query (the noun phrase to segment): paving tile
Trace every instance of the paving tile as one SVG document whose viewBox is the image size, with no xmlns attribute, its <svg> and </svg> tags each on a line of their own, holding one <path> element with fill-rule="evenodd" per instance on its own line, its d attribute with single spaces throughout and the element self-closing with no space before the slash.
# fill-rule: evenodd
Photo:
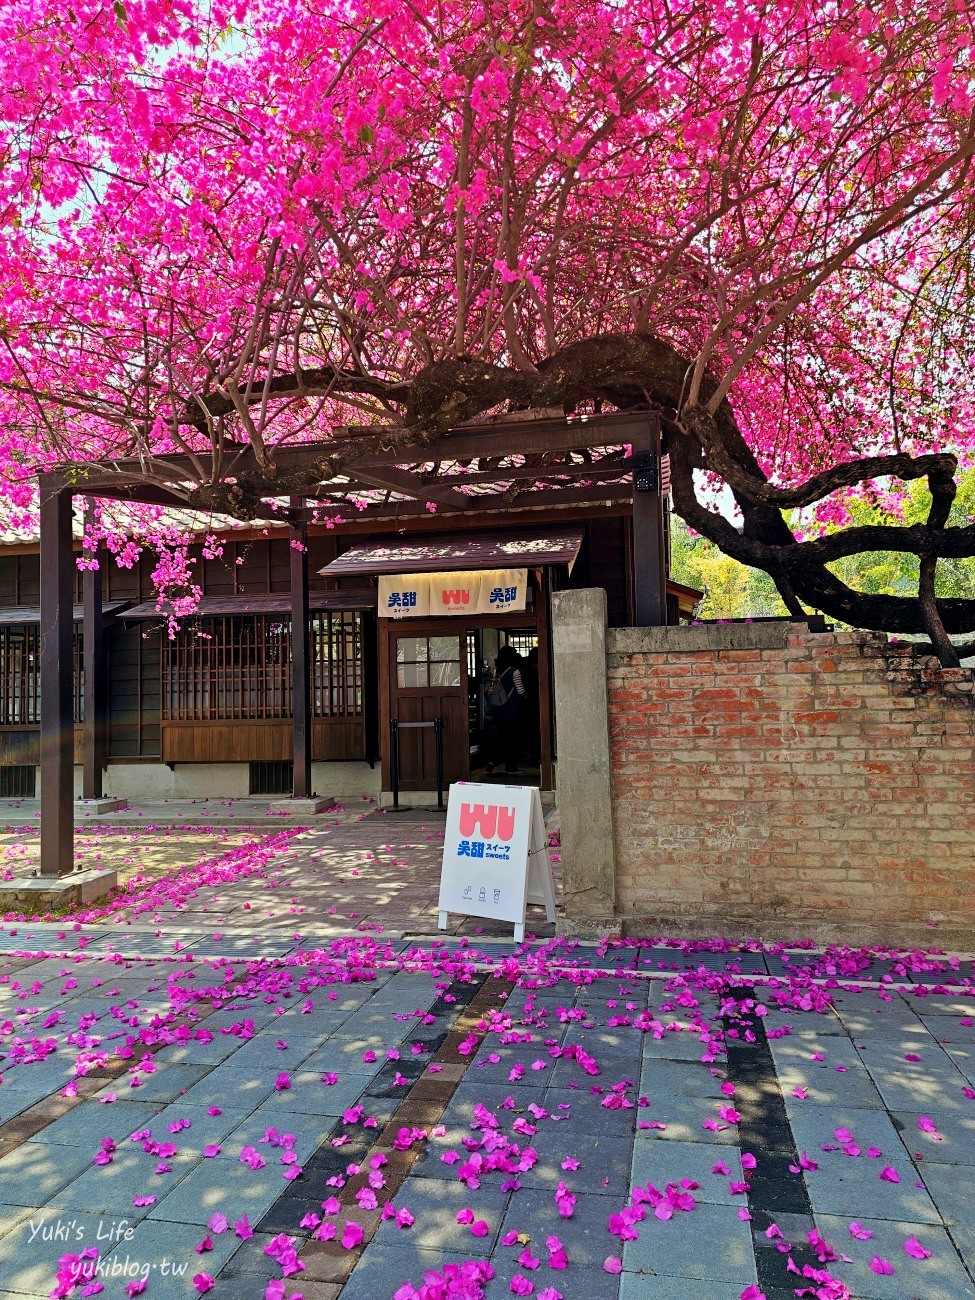
<svg viewBox="0 0 975 1300">
<path fill-rule="evenodd" d="M 339 1074 L 338 1083 L 330 1085 L 323 1083 L 320 1070 L 300 1070 L 291 1077 L 291 1087 L 277 1091 L 273 1090 L 261 1101 L 262 1110 L 270 1114 L 277 1112 L 283 1115 L 292 1112 L 302 1114 L 316 1114 L 324 1116 L 339 1116 L 358 1101 L 375 1076 L 370 1074 L 351 1073 L 346 1066 Z"/>
<path fill-rule="evenodd" d="M 425 1271 L 429 1269 L 442 1269 L 447 1262 L 459 1263 L 469 1259 L 486 1258 L 487 1252 L 481 1250 L 472 1238 L 470 1243 L 460 1254 L 442 1250 L 418 1249 L 410 1242 L 372 1242 L 365 1249 L 353 1273 L 341 1292 L 341 1300 L 384 1300 L 409 1281 L 417 1288 L 422 1284 Z"/>
<path fill-rule="evenodd" d="M 689 1278 L 735 1284 L 741 1289 L 757 1280 L 755 1261 L 748 1224 L 739 1221 L 736 1207 L 701 1203 L 689 1214 L 679 1214 L 669 1221 L 660 1221 L 650 1214 L 639 1225 L 640 1237 L 624 1244 L 622 1257 L 625 1270 L 655 1273 L 660 1276 Z"/>
<path fill-rule="evenodd" d="M 239 1044 L 236 1038 L 215 1033 L 210 1041 L 192 1039 L 184 1043 L 172 1044 L 162 1048 L 154 1053 L 154 1059 L 160 1066 L 197 1065 L 208 1067 L 216 1066 L 231 1056 L 236 1051 Z M 209 1017 L 204 1024 L 210 1033 Z"/>
<path fill-rule="evenodd" d="M 269 1161 L 265 1167 L 254 1170 L 239 1162 L 212 1159 L 203 1161 L 150 1211 L 149 1219 L 200 1225 L 206 1224 L 215 1212 L 222 1212 L 233 1222 L 246 1212 L 252 1225 L 257 1224 L 272 1204 L 290 1185 L 283 1179 L 281 1163 Z"/>
<path fill-rule="evenodd" d="M 500 1227 L 511 1200 L 511 1194 L 482 1188 L 473 1193 L 466 1185 L 419 1177 L 407 1177 L 395 1197 L 396 1207 L 408 1209 L 414 1217 L 415 1224 L 408 1230 L 399 1229 L 394 1219 L 381 1223 L 374 1238 L 375 1242 L 390 1242 L 408 1235 L 411 1243 L 418 1249 L 454 1251 L 459 1259 L 473 1242 L 478 1251 L 488 1252 L 496 1244 Z M 489 1227 L 488 1235 L 475 1238 L 468 1227 L 457 1223 L 457 1213 L 468 1208 L 474 1212 L 475 1219 L 485 1221 Z"/>
<path fill-rule="evenodd" d="M 150 1129 L 154 1140 L 162 1142 L 173 1142 L 177 1147 L 180 1155 L 202 1158 L 204 1147 L 211 1144 L 220 1144 L 236 1129 L 240 1126 L 250 1113 L 246 1107 L 238 1104 L 223 1106 L 219 1115 L 210 1115 L 206 1106 L 191 1104 L 189 1093 L 157 1111 L 151 1119 L 141 1127 Z M 184 1119 L 190 1121 L 190 1127 L 181 1129 L 174 1134 L 169 1132 L 169 1125 Z M 239 1099 L 235 1096 L 235 1104 Z"/>
<path fill-rule="evenodd" d="M 815 1105 L 884 1109 L 884 1100 L 871 1074 L 859 1063 L 839 1073 L 832 1066 L 812 1064 L 802 1065 L 777 1063 L 777 1076 L 788 1109 L 799 1108 L 807 1102 Z M 801 1087 L 807 1094 L 806 1098 L 793 1100 L 796 1087 Z"/>
<path fill-rule="evenodd" d="M 209 1234 L 214 1248 L 202 1254 L 196 1254 L 195 1245 L 207 1234 L 193 1229 L 189 1220 L 182 1224 L 147 1219 L 136 1226 L 129 1239 L 121 1242 L 108 1252 L 105 1265 L 105 1276 L 110 1278 L 115 1267 L 120 1270 L 119 1277 L 106 1289 L 109 1295 L 123 1295 L 122 1284 L 133 1268 L 142 1271 L 148 1270 L 149 1280 L 146 1295 L 152 1295 L 154 1300 L 181 1300 L 197 1294 L 191 1279 L 202 1272 L 215 1277 L 242 1243 L 232 1231 L 217 1235 Z"/>
<path fill-rule="evenodd" d="M 254 1111 L 222 1141 L 219 1159 L 239 1160 L 243 1146 L 253 1146 L 270 1162 L 282 1153 L 275 1146 L 261 1144 L 268 1128 L 275 1127 L 281 1133 L 292 1133 L 296 1139 L 293 1146 L 300 1162 L 304 1162 L 314 1154 L 331 1130 L 333 1122 L 332 1117 L 294 1113 L 282 1114 L 278 1109 L 272 1110 L 265 1104 Z"/>
<path fill-rule="evenodd" d="M 736 1284 L 725 1284 L 708 1280 L 704 1281 L 677 1277 L 660 1277 L 624 1271 L 619 1278 L 618 1300 L 739 1300 L 742 1288 Z"/>
<path fill-rule="evenodd" d="M 829 1269 L 848 1285 L 858 1300 L 956 1300 L 967 1300 L 975 1295 L 975 1287 L 945 1230 L 936 1226 L 919 1226 L 916 1221 L 877 1220 L 861 1214 L 856 1217 L 873 1236 L 864 1242 L 853 1238 L 848 1231 L 849 1218 L 816 1214 L 817 1224 L 825 1239 L 853 1259 L 853 1264 L 833 1263 Z M 933 1253 L 930 1258 L 918 1261 L 906 1254 L 903 1248 L 905 1241 L 912 1236 Z M 895 1272 L 889 1275 L 877 1275 L 869 1268 L 870 1262 L 877 1255 L 893 1264 Z"/>
<path fill-rule="evenodd" d="M 97 1246 L 102 1254 L 106 1254 L 114 1243 L 116 1219 L 95 1214 L 72 1212 L 62 1216 L 43 1207 L 30 1212 L 0 1238 L 0 1278 L 5 1286 L 15 1292 L 49 1294 L 54 1285 L 60 1257 L 69 1250 L 77 1252 L 89 1246 Z"/>
<path fill-rule="evenodd" d="M 43 1130 L 44 1142 L 86 1148 L 93 1157 L 99 1148 L 103 1137 L 112 1137 L 119 1145 L 135 1130 L 151 1125 L 160 1108 L 152 1104 L 123 1099 L 109 1105 L 104 1105 L 88 1100 L 77 1106 Z"/>
<path fill-rule="evenodd" d="M 652 1098 L 656 1095 L 677 1094 L 686 1097 L 707 1097 L 715 1099 L 721 1098 L 721 1078 L 711 1074 L 712 1067 L 699 1062 L 677 1061 L 649 1057 L 643 1059 L 639 1081 L 639 1092 Z"/>
<path fill-rule="evenodd" d="M 971 1101 L 965 1097 L 963 1090 L 968 1085 L 966 1077 L 946 1057 L 937 1068 L 916 1063 L 901 1063 L 901 1068 L 871 1067 L 871 1075 L 884 1104 L 888 1109 L 896 1111 L 917 1109 L 925 1114 L 936 1109 L 941 1113 L 950 1110 L 961 1112 L 971 1108 Z"/>
<path fill-rule="evenodd" d="M 642 1054 L 644 1059 L 651 1058 L 679 1061 L 689 1061 L 700 1062 L 709 1053 L 708 1042 L 701 1039 L 698 1033 L 684 1031 L 677 1031 L 664 1034 L 659 1040 L 648 1034 L 642 1036 Z"/>
<path fill-rule="evenodd" d="M 36 1205 L 39 1200 L 45 1202 L 79 1175 L 92 1167 L 92 1152 L 79 1148 L 72 1148 L 48 1143 L 41 1139 L 33 1139 L 12 1150 L 0 1160 L 0 1198 L 8 1204 Z"/>
<path fill-rule="evenodd" d="M 704 1143 L 719 1146 L 735 1146 L 739 1140 L 736 1128 L 732 1124 L 719 1131 L 702 1128 L 705 1119 L 717 1118 L 717 1103 L 709 1098 L 654 1094 L 649 1107 L 638 1110 L 636 1124 L 643 1122 L 664 1123 L 665 1129 L 636 1129 L 636 1141 L 675 1141 Z"/>
<path fill-rule="evenodd" d="M 121 1097 L 141 1102 L 167 1103 L 186 1093 L 205 1076 L 208 1070 L 206 1065 L 169 1065 L 165 1063 L 151 1074 L 141 1074 L 139 1089 L 129 1090 L 125 1076 L 107 1084 L 96 1097 L 112 1092 Z"/>
<path fill-rule="evenodd" d="M 679 1183 L 686 1178 L 698 1183 L 698 1187 L 689 1189 L 697 1202 L 747 1206 L 745 1195 L 731 1193 L 729 1186 L 731 1181 L 742 1182 L 743 1176 L 739 1151 L 730 1148 L 716 1152 L 714 1144 L 698 1142 L 675 1142 L 637 1143 L 634 1152 L 631 1181 L 633 1186 L 645 1186 L 649 1181 L 662 1190 L 668 1183 Z M 729 1175 L 714 1174 L 712 1170 L 719 1161 L 730 1170 Z"/>
<path fill-rule="evenodd" d="M 134 1207 L 133 1198 L 154 1195 L 159 1201 L 174 1188 L 195 1166 L 197 1161 L 186 1155 L 178 1156 L 167 1161 L 173 1171 L 160 1175 L 155 1172 L 159 1160 L 148 1155 L 138 1145 L 130 1144 L 115 1153 L 112 1163 L 105 1166 L 97 1166 L 88 1161 L 87 1167 L 46 1202 L 46 1208 L 63 1215 L 70 1212 L 87 1211 L 100 1213 L 107 1218 L 127 1219 L 134 1223 L 147 1216 L 151 1207 Z"/>
<path fill-rule="evenodd" d="M 37 1207 L 23 1206 L 8 1202 L 0 1202 L 0 1237 L 4 1236 L 33 1214 L 35 1219 L 42 1213 Z M 8 1191 L 7 1183 L 3 1183 L 3 1188 L 5 1196 Z"/>
<path fill-rule="evenodd" d="M 545 1287 L 553 1286 L 564 1296 L 573 1300 L 617 1300 L 620 1278 L 607 1273 L 601 1268 L 583 1268 L 571 1262 L 565 1270 L 550 1270 L 547 1265 L 548 1253 L 543 1242 L 537 1247 L 532 1247 L 536 1256 L 543 1261 L 537 1270 L 526 1270 L 517 1263 L 518 1246 L 491 1261 L 496 1275 L 487 1285 L 484 1292 L 486 1300 L 511 1300 L 510 1281 L 517 1273 L 533 1282 L 537 1293 Z"/>
<path fill-rule="evenodd" d="M 561 1180 L 575 1194 L 597 1190 L 606 1194 L 615 1194 L 626 1200 L 631 1184 L 630 1171 L 633 1149 L 633 1137 L 598 1137 L 582 1133 L 568 1135 L 557 1129 L 553 1132 L 541 1130 L 530 1140 L 539 1160 L 532 1168 L 518 1175 L 523 1187 L 542 1187 L 553 1190 Z M 561 1163 L 568 1156 L 580 1162 L 578 1170 L 562 1170 Z"/>
<path fill-rule="evenodd" d="M 262 1067 L 253 1065 L 239 1069 L 234 1066 L 231 1059 L 218 1065 L 202 1077 L 185 1095 L 185 1101 L 205 1109 L 209 1105 L 222 1105 L 232 1100 L 236 1107 L 243 1109 L 256 1107 L 274 1092 L 276 1072 L 271 1065 Z"/>
<path fill-rule="evenodd" d="M 611 1109 L 601 1105 L 601 1098 L 592 1096 L 587 1089 L 551 1087 L 545 1091 L 541 1103 L 552 1118 L 551 1122 L 568 1141 L 569 1134 L 582 1133 L 598 1136 L 615 1137 L 631 1136 L 635 1127 L 637 1114 L 643 1115 L 649 1112 L 638 1111 L 635 1105 L 629 1109 Z M 635 1102 L 635 1090 L 631 1090 L 631 1097 Z"/>
<path fill-rule="evenodd" d="M 975 1169 L 970 1165 L 944 1165 L 925 1163 L 922 1167 L 923 1181 L 943 1221 L 950 1226 L 965 1226 L 975 1231 Z"/>
<path fill-rule="evenodd" d="M 925 1167 L 932 1164 L 975 1166 L 975 1108 L 970 1104 L 967 1114 L 947 1113 L 939 1107 L 934 1107 L 934 1114 L 929 1116 L 936 1126 L 936 1134 L 918 1129 L 919 1111 L 899 1111 L 890 1113 L 895 1126 L 902 1126 L 901 1134 L 903 1142 L 909 1150 L 922 1155 Z"/>
<path fill-rule="evenodd" d="M 600 1269 L 607 1254 L 619 1253 L 609 1248 L 619 1242 L 607 1234 L 608 1216 L 620 1209 L 619 1196 L 584 1193 L 578 1195 L 572 1218 L 560 1217 L 552 1196 L 546 1192 L 524 1189 L 513 1196 L 501 1228 L 502 1237 L 511 1230 L 529 1234 L 534 1245 L 543 1247 L 547 1235 L 558 1235 L 570 1260 L 581 1268 Z"/>
</svg>

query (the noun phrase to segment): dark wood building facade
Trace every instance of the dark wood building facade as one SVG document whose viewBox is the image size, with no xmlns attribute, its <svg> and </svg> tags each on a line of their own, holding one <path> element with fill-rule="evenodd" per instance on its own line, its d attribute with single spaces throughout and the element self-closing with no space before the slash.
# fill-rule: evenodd
<svg viewBox="0 0 975 1300">
<path fill-rule="evenodd" d="M 483 673 L 505 641 L 537 661 L 537 704 L 526 740 L 527 758 L 542 788 L 552 788 L 554 758 L 549 682 L 548 607 L 553 589 L 595 585 L 606 589 L 610 624 L 624 626 L 635 619 L 630 511 L 626 506 L 559 513 L 559 524 L 579 536 L 572 563 L 531 564 L 524 612 L 394 621 L 379 616 L 376 564 L 370 572 L 316 575 L 362 544 L 433 544 L 461 536 L 456 517 L 413 519 L 396 524 L 308 528 L 311 757 L 319 794 L 378 794 L 391 785 L 390 718 L 406 724 L 443 719 L 444 780 L 468 779 L 489 761 L 490 740 L 483 702 Z M 148 551 L 128 570 L 103 556 L 99 576 L 103 606 L 106 713 L 104 744 L 107 792 L 142 798 L 200 795 L 288 794 L 291 787 L 293 694 L 292 690 L 291 543 L 286 528 L 257 528 L 226 533 L 220 558 L 203 558 L 202 546 L 193 548 L 193 576 L 203 592 L 197 615 L 179 622 L 174 635 L 155 604 L 152 576 L 156 561 Z M 0 546 L 0 796 L 34 794 L 40 754 L 39 554 L 36 545 Z M 399 741 L 399 778 L 403 792 L 434 790 L 436 757 L 432 730 L 405 726 Z M 74 692 L 76 764 L 81 765 L 85 693 L 82 618 L 82 573 L 75 574 Z M 462 536 L 496 537 L 505 523 L 528 541 L 546 530 L 523 512 L 466 520 Z M 690 616 L 698 593 L 669 584 L 670 619 Z M 430 665 L 423 682 L 396 669 L 416 653 Z"/>
</svg>

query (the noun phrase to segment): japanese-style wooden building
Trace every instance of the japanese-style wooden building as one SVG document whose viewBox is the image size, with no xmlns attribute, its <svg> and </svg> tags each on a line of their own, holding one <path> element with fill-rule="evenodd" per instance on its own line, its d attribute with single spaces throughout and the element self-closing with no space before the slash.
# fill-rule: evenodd
<svg viewBox="0 0 975 1300">
<path fill-rule="evenodd" d="M 179 497 L 143 483 L 134 464 L 86 470 L 83 481 L 68 468 L 41 476 L 41 539 L 0 545 L 0 796 L 42 794 L 42 871 L 55 875 L 70 867 L 71 801 L 75 795 L 142 798 L 374 794 L 388 800 L 393 783 L 412 802 L 436 799 L 438 734 L 444 781 L 489 778 L 493 744 L 483 685 L 502 644 L 522 654 L 534 704 L 526 714 L 521 780 L 554 789 L 556 768 L 550 676 L 549 599 L 555 589 L 604 587 L 611 625 L 645 625 L 689 619 L 701 594 L 668 581 L 667 497 L 661 492 L 658 419 L 652 412 L 577 419 L 508 419 L 453 431 L 429 448 L 362 455 L 314 497 L 269 504 L 264 518 L 221 532 L 222 555 L 205 558 L 202 530 L 192 579 L 203 592 L 196 613 L 172 630 L 152 591 L 153 557 L 146 553 L 128 570 L 108 560 L 96 572 L 79 570 L 78 496 L 181 505 Z M 278 453 L 293 463 L 322 452 L 320 445 Z"/>
</svg>

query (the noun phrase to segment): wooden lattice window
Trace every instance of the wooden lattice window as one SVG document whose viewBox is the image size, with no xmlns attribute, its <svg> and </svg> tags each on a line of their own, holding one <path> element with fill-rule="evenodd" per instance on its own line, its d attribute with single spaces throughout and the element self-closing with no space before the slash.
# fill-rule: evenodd
<svg viewBox="0 0 975 1300">
<path fill-rule="evenodd" d="M 40 724 L 40 645 L 39 626 L 35 624 L 2 624 L 0 628 L 0 725 L 34 727 Z M 73 641 L 73 659 L 74 663 L 73 696 L 75 721 L 83 721 L 83 695 L 84 687 L 82 641 L 81 633 L 76 629 Z"/>
<path fill-rule="evenodd" d="M 162 685 L 162 718 L 173 721 L 280 719 L 292 717 L 291 622 L 276 615 L 205 617 L 163 642 Z M 324 612 L 314 614 L 310 621 L 310 644 L 312 659 L 312 709 L 314 716 L 356 716 L 362 714 L 362 647 L 360 615 L 354 613 Z"/>
<path fill-rule="evenodd" d="M 20 725 L 33 726 L 40 724 L 40 675 L 39 628 L 35 625 L 2 625 L 0 629 L 0 724 L 10 726 Z"/>
</svg>

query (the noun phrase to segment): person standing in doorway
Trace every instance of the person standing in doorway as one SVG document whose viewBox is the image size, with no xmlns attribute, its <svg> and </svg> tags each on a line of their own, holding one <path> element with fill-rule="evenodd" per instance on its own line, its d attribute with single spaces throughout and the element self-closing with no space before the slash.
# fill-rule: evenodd
<svg viewBox="0 0 975 1300">
<path fill-rule="evenodd" d="M 518 762 L 521 739 L 521 714 L 526 698 L 526 690 L 521 671 L 521 658 L 512 647 L 506 644 L 500 648 L 495 664 L 495 673 L 487 687 L 487 701 L 497 728 L 498 738 L 498 757 L 504 761 L 505 775 L 519 775 Z M 493 764 L 488 764 L 488 771 L 493 770 Z"/>
</svg>

